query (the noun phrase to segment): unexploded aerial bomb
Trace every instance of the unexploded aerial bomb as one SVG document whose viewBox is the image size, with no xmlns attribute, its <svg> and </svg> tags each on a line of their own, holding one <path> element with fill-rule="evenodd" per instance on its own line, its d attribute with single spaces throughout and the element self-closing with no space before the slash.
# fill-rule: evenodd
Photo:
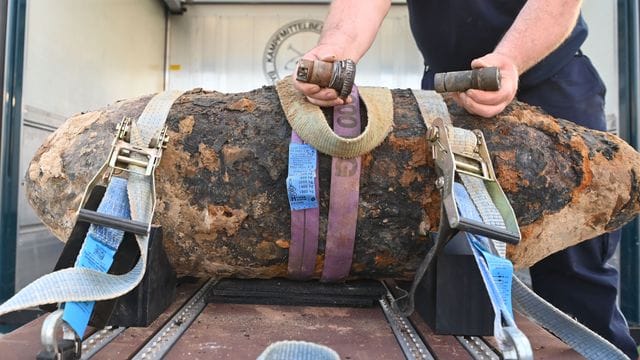
<svg viewBox="0 0 640 360">
<path fill-rule="evenodd" d="M 174 267 L 181 274 L 266 278 L 286 276 L 290 221 L 285 182 L 287 175 L 287 153 L 291 131 L 274 87 L 265 87 L 244 93 L 227 94 L 197 90 L 186 93 L 175 102 L 168 118 L 169 141 L 156 175 L 158 201 L 154 222 L 164 227 L 166 249 Z M 547 255 L 602 233 L 619 228 L 640 211 L 638 177 L 640 170 L 640 154 L 614 134 L 584 128 L 564 120 L 553 118 L 527 104 L 515 102 L 499 115 L 489 120 L 470 115 L 449 100 L 449 108 L 454 126 L 482 130 L 499 180 L 516 213 L 523 237 L 519 246 L 509 246 L 508 255 L 518 267 L 529 266 Z M 389 277 L 409 279 L 432 242 L 424 233 L 437 230 L 440 202 L 431 152 L 426 140 L 425 128 L 410 90 L 393 90 L 393 128 L 382 144 L 363 157 L 355 248 L 351 276 L 372 278 Z M 150 96 L 119 102 L 103 109 L 71 117 L 44 142 L 29 165 L 25 180 L 28 199 L 44 223 L 62 240 L 66 240 L 74 223 L 76 211 L 86 185 L 107 158 L 117 123 L 125 116 L 134 117 L 140 115 Z M 330 157 L 320 154 L 319 165 L 320 193 L 320 242 L 316 264 L 318 277 L 322 268 L 328 203 Z"/>
</svg>

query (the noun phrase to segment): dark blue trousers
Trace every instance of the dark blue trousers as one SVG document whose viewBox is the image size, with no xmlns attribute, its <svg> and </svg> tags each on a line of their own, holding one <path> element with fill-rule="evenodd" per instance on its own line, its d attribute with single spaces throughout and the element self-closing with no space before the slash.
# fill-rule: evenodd
<svg viewBox="0 0 640 360">
<path fill-rule="evenodd" d="M 581 243 L 551 255 L 532 266 L 530 270 L 534 291 L 558 308 L 576 319 L 608 340 L 623 351 L 632 359 L 637 359 L 638 355 L 636 344 L 630 335 L 627 323 L 617 305 L 618 271 L 607 263 L 614 253 L 620 238 L 620 232 L 616 231 Z M 589 59 L 581 53 L 577 53 L 571 61 L 552 77 L 532 86 L 522 84 L 517 96 L 519 100 L 540 107 L 552 116 L 569 120 L 586 127 L 601 130 L 607 130 L 604 109 L 605 86 Z M 423 78 L 422 89 L 433 89 L 433 72 L 427 71 Z"/>
<path fill-rule="evenodd" d="M 530 270 L 534 291 L 557 307 L 607 339 L 623 351 L 632 359 L 638 359 L 637 346 L 629 333 L 628 326 L 617 305 L 618 282 L 619 278 L 618 271 L 606 263 L 614 254 L 620 239 L 620 232 L 616 231 L 581 243 L 551 255 L 532 266 Z M 587 57 L 579 53 L 555 75 L 539 84 L 529 88 L 522 88 L 517 95 L 518 99 L 527 103 L 538 106 L 554 117 L 566 119 L 591 129 L 606 130 L 604 107 L 605 86 Z"/>
</svg>

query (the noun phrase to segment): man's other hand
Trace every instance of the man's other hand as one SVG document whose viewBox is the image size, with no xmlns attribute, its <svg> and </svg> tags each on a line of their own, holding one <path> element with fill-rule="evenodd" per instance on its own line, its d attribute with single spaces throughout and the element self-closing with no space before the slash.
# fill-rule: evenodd
<svg viewBox="0 0 640 360">
<path fill-rule="evenodd" d="M 333 89 L 320 87 L 319 85 L 301 82 L 296 80 L 297 66 L 293 74 L 293 83 L 295 88 L 303 94 L 305 95 L 309 102 L 322 107 L 330 107 L 343 104 L 346 102 L 339 98 L 337 92 Z M 314 48 L 301 57 L 304 59 L 313 60 L 321 60 L 331 62 L 338 60 L 338 51 L 332 47 L 325 45 L 319 45 Z M 351 103 L 351 99 L 349 96 L 347 103 Z"/>
<path fill-rule="evenodd" d="M 459 93 L 454 94 L 454 98 L 459 105 L 464 107 L 469 112 L 473 114 L 488 118 L 494 116 L 503 111 L 506 106 L 514 99 L 518 88 L 518 81 L 519 75 L 517 67 L 513 61 L 507 56 L 497 53 L 491 53 L 479 58 L 473 60 L 471 64 L 472 69 L 494 66 L 500 68 L 501 80 L 501 85 L 499 91 L 487 91 L 472 89 Z"/>
</svg>

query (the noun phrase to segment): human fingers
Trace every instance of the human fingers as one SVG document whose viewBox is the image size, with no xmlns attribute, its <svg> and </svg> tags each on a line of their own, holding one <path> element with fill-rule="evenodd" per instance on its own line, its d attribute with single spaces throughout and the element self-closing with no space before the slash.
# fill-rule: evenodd
<svg viewBox="0 0 640 360">
<path fill-rule="evenodd" d="M 475 69 L 487 67 L 497 67 L 500 71 L 500 88 L 505 89 L 513 93 L 517 92 L 518 85 L 519 71 L 513 60 L 507 56 L 497 53 L 490 53 L 482 57 L 475 59 L 471 62 L 471 67 Z"/>
<path fill-rule="evenodd" d="M 471 89 L 463 92 L 475 102 L 487 105 L 496 105 L 501 103 L 511 101 L 511 92 L 507 90 L 502 89 L 497 91 L 486 91 L 474 89 Z"/>
<path fill-rule="evenodd" d="M 489 105 L 476 102 L 472 99 L 465 93 L 458 93 L 453 95 L 454 100 L 461 106 L 465 108 L 469 113 L 477 115 L 482 117 L 489 118 L 501 113 L 509 102 L 493 105 Z"/>
<path fill-rule="evenodd" d="M 332 100 L 322 100 L 307 96 L 307 100 L 311 103 L 321 107 L 331 107 L 344 104 L 343 100 L 339 98 L 336 98 Z"/>
<path fill-rule="evenodd" d="M 295 89 L 302 93 L 304 95 L 308 97 L 317 99 L 319 101 L 333 100 L 338 97 L 334 90 L 324 88 L 316 84 L 312 84 L 304 82 L 298 81 L 297 78 L 298 67 L 301 65 L 299 61 L 293 73 L 292 80 Z M 309 52 L 307 52 L 300 58 L 310 60 L 319 60 L 331 62 L 335 61 L 337 58 L 335 49 L 325 45 L 313 47 Z"/>
<path fill-rule="evenodd" d="M 473 60 L 471 64 L 472 68 L 493 67 L 498 67 L 500 70 L 500 89 L 497 91 L 486 91 L 475 89 L 467 90 L 464 95 L 459 97 L 461 104 L 469 111 L 482 116 L 495 116 L 494 112 L 498 109 L 501 111 L 514 99 L 518 89 L 518 79 L 519 75 L 518 70 L 514 62 L 507 56 L 497 53 L 491 53 Z"/>
<path fill-rule="evenodd" d="M 474 102 L 487 105 L 497 105 L 501 103 L 508 102 L 512 101 L 512 95 L 511 91 L 504 88 L 499 89 L 501 90 L 495 91 L 487 91 L 472 89 L 465 91 L 465 94 L 473 100 Z"/>
<path fill-rule="evenodd" d="M 317 93 L 323 89 L 319 85 L 315 84 L 301 82 L 294 79 L 293 77 L 293 84 L 294 88 L 306 96 L 312 95 Z"/>
<path fill-rule="evenodd" d="M 309 97 L 319 100 L 334 100 L 338 98 L 338 94 L 335 89 L 329 88 L 322 88 L 321 90 L 311 95 L 306 95 Z"/>
</svg>

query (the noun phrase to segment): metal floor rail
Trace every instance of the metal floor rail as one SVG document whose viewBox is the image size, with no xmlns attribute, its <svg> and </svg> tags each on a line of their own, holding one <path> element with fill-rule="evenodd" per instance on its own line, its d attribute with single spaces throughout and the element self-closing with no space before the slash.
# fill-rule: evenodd
<svg viewBox="0 0 640 360">
<path fill-rule="evenodd" d="M 218 283 L 210 279 L 179 286 L 177 299 L 156 321 L 146 328 L 108 328 L 96 331 L 82 342 L 83 359 L 105 359 L 114 358 L 147 359 L 215 358 L 254 359 L 272 342 L 283 340 L 304 340 L 328 346 L 336 351 L 344 359 L 501 359 L 491 338 L 435 335 L 421 319 L 414 314 L 409 319 L 394 312 L 389 304 L 393 295 L 389 292 L 372 307 L 341 307 L 207 303 L 207 295 Z M 0 338 L 0 350 L 3 359 L 17 359 L 34 358 L 41 349 L 39 333 L 42 317 Z M 577 359 L 581 357 L 554 337 L 520 316 L 519 324 L 526 333 L 540 358 Z"/>
</svg>

